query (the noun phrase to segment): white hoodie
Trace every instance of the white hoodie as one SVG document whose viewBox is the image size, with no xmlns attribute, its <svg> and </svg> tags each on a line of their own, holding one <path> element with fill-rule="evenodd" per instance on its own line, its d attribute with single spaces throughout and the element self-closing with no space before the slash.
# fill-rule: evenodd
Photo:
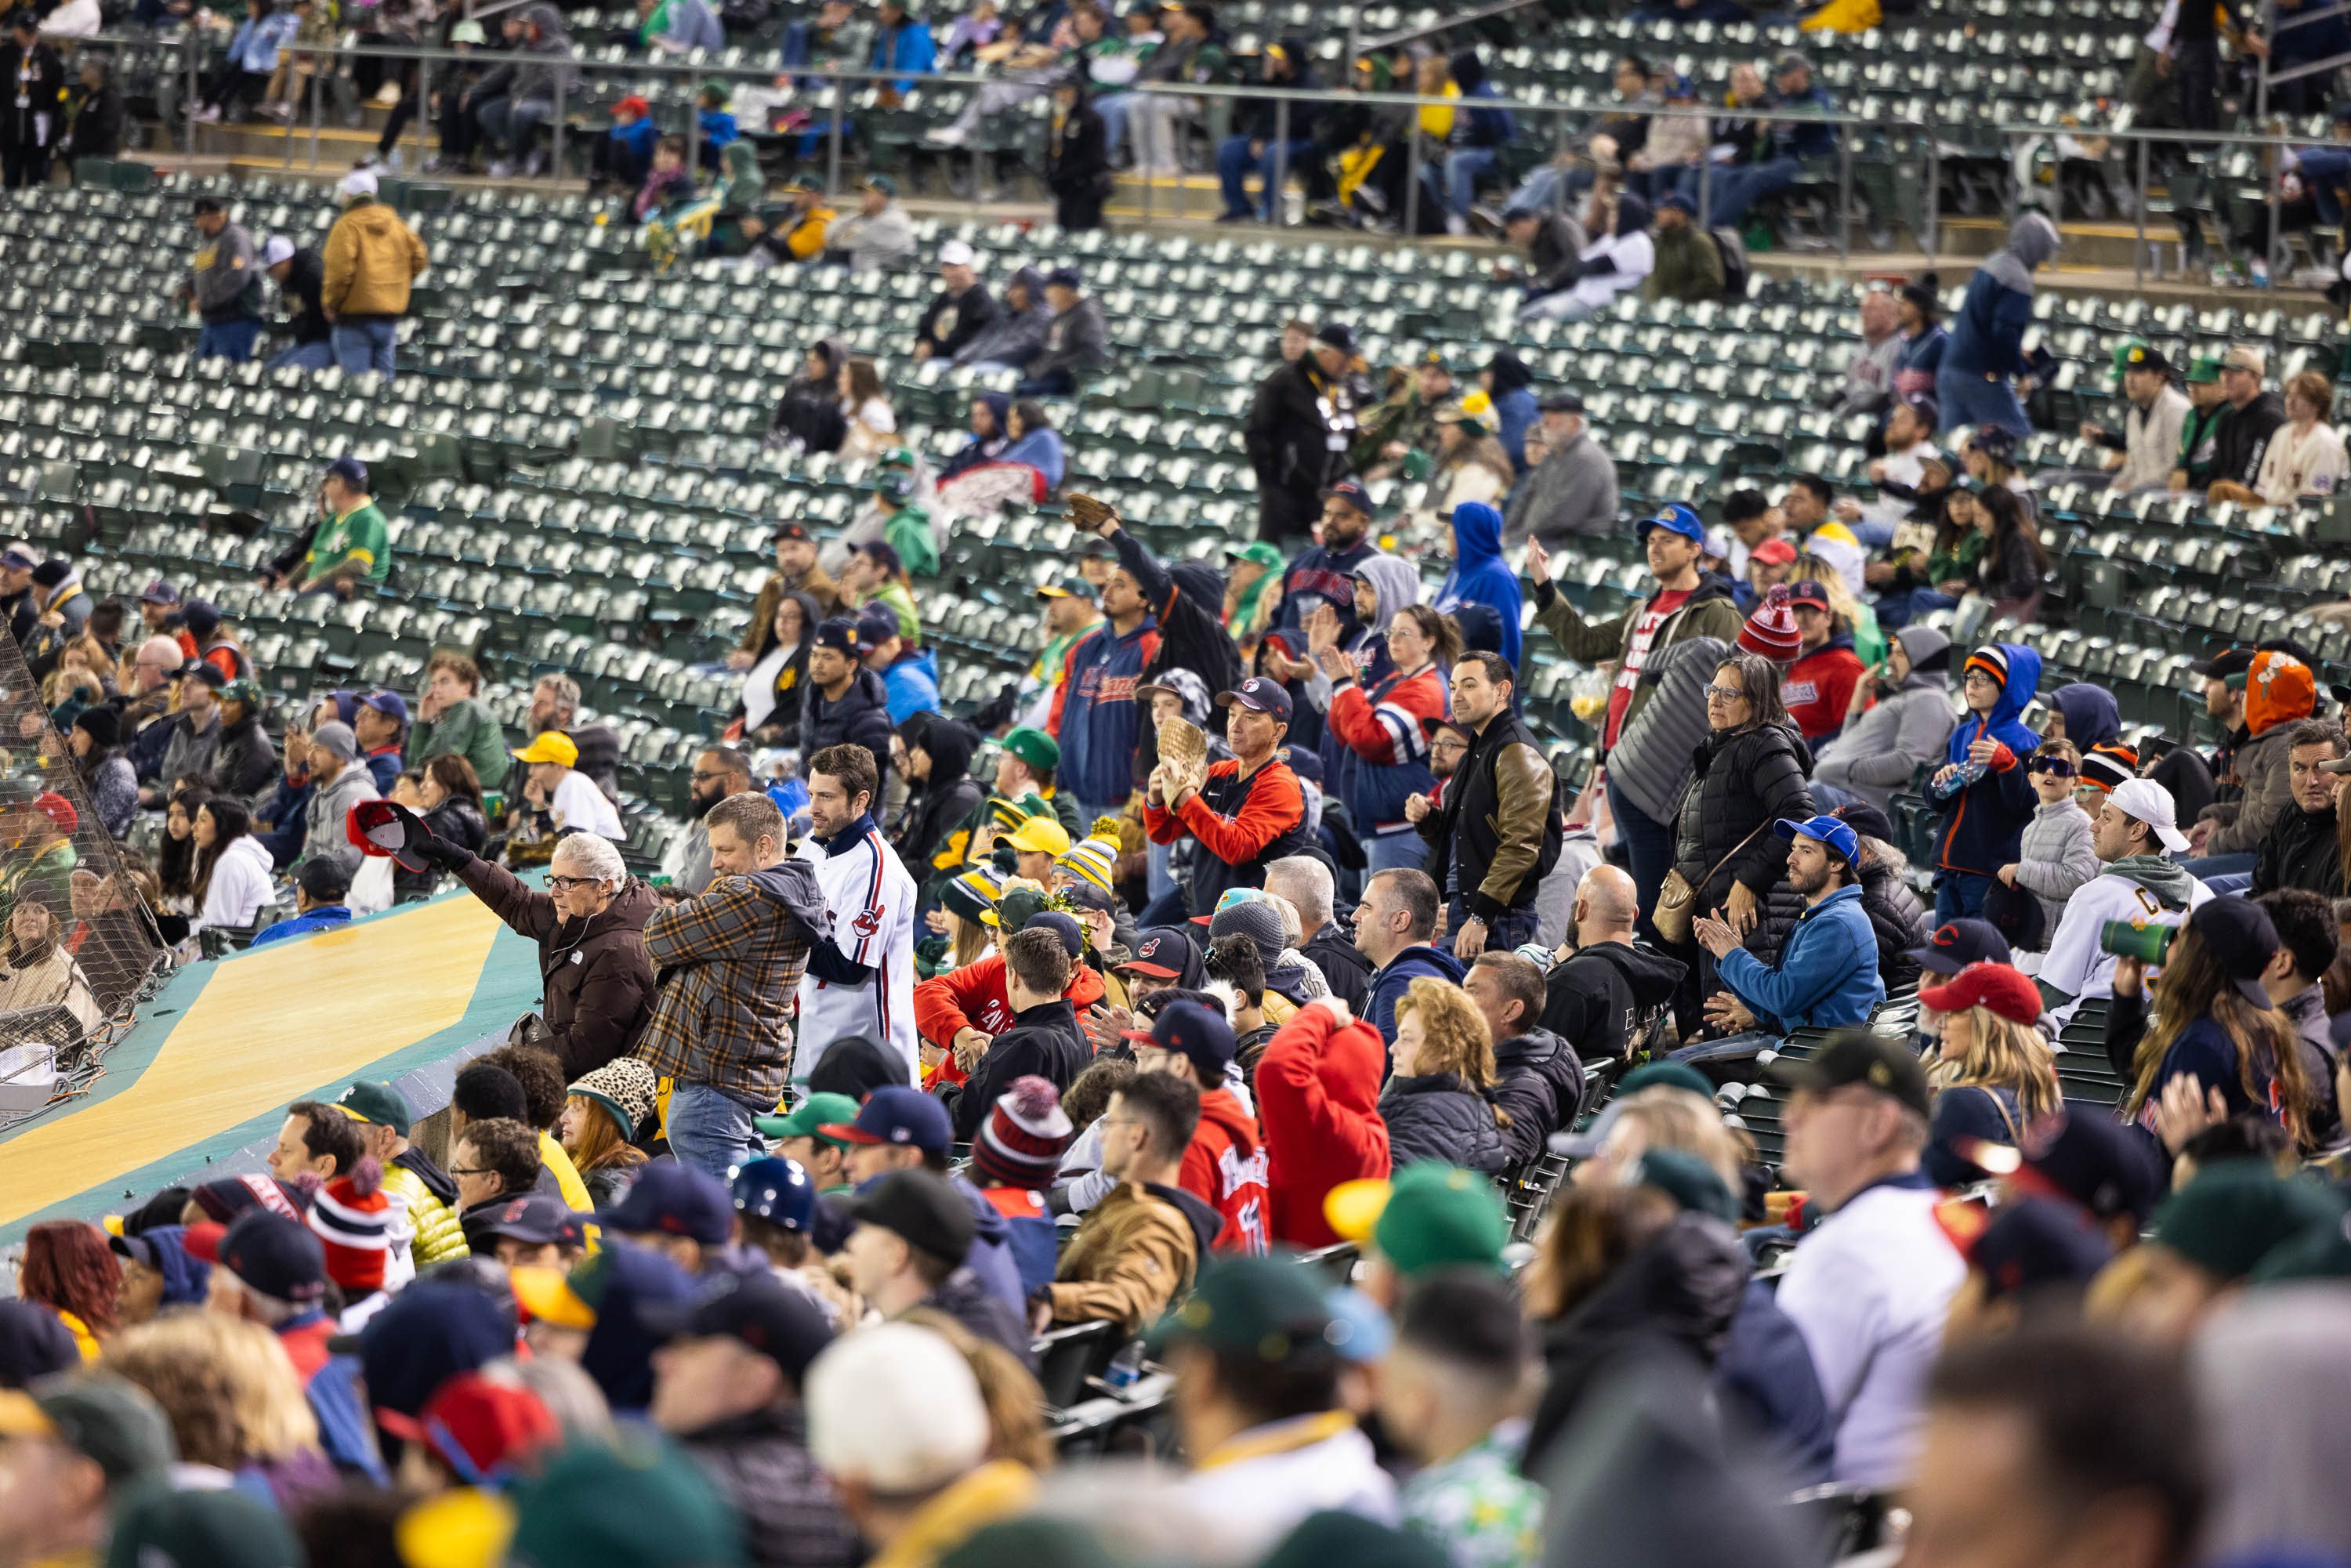
<svg viewBox="0 0 2351 1568">
<path fill-rule="evenodd" d="M 190 936 L 207 927 L 243 927 L 251 925 L 260 909 L 272 901 L 273 860 L 267 848 L 249 834 L 232 841 L 212 870 L 202 911 L 190 925 Z"/>
</svg>

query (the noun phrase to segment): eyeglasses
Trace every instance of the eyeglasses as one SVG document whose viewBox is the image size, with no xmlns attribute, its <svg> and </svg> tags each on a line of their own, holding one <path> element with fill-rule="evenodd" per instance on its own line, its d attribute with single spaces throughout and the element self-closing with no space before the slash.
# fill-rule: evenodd
<svg viewBox="0 0 2351 1568">
<path fill-rule="evenodd" d="M 1963 685 L 1999 685 L 1991 674 L 1980 670 L 1969 670 L 1963 677 Z"/>
<path fill-rule="evenodd" d="M 2072 777 L 2076 770 L 2074 763 L 2067 758 L 2053 756 L 2034 758 L 2028 764 L 2028 772 L 2046 772 L 2061 778 Z"/>
<path fill-rule="evenodd" d="M 1743 699 L 1746 695 L 1742 687 L 1710 685 L 1704 688 L 1707 700 L 1728 702 Z"/>
<path fill-rule="evenodd" d="M 576 888 L 590 887 L 601 885 L 602 879 L 591 877 L 565 877 L 549 875 L 547 885 L 550 891 L 556 893 L 564 893 Z"/>
<path fill-rule="evenodd" d="M 1466 751 L 1467 742 L 1454 737 L 1443 737 L 1433 741 L 1432 749 L 1441 751 Z"/>
<path fill-rule="evenodd" d="M 494 1175 L 495 1171 L 486 1167 L 452 1167 L 447 1174 L 453 1176 L 477 1176 Z"/>
</svg>

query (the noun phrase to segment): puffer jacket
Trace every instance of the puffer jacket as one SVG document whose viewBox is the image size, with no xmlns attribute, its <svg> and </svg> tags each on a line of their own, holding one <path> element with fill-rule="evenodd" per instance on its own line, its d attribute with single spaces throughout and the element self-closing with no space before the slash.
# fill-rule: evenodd
<svg viewBox="0 0 2351 1568">
<path fill-rule="evenodd" d="M 1182 1187 L 1127 1181 L 1093 1207 L 1061 1257 L 1050 1290 L 1055 1323 L 1106 1320 L 1126 1333 L 1137 1333 L 1157 1319 L 1173 1297 L 1189 1289 L 1201 1260 L 1208 1254 L 1223 1221 L 1214 1207 Z"/>
<path fill-rule="evenodd" d="M 2234 773 L 2241 787 L 2241 798 L 2207 805 L 2199 819 L 2212 822 L 2202 847 L 2206 856 L 2258 852 L 2273 826 L 2292 805 L 2287 738 L 2293 724 L 2281 720 L 2237 746 L 2233 758 Z"/>
<path fill-rule="evenodd" d="M 415 1172 L 395 1163 L 384 1168 L 381 1190 L 403 1201 L 408 1212 L 413 1261 L 420 1271 L 435 1264 L 469 1255 L 469 1248 L 455 1208 L 440 1200 Z"/>
<path fill-rule="evenodd" d="M 1927 945 L 1931 928 L 1925 910 L 1908 886 L 1887 866 L 1874 861 L 1861 868 L 1862 905 L 1877 940 L 1881 980 L 1889 994 L 1913 984 L 1920 977 L 1920 967 L 1910 953 Z"/>
<path fill-rule="evenodd" d="M 808 1450 L 803 1411 L 795 1406 L 771 1406 L 680 1435 L 679 1443 L 741 1516 L 756 1568 L 850 1568 L 866 1555 L 853 1526 L 842 1511 L 832 1484 Z"/>
<path fill-rule="evenodd" d="M 1551 1134 L 1572 1123 L 1580 1103 L 1585 1079 L 1583 1065 L 1574 1050 L 1551 1030 L 1538 1027 L 1494 1045 L 1499 1083 L 1496 1099 L 1511 1118 L 1511 1125 L 1501 1130 L 1507 1162 L 1516 1165 L 1541 1155 Z"/>
<path fill-rule="evenodd" d="M 2039 804 L 2021 834 L 2016 882 L 2034 894 L 2043 908 L 2045 931 L 2053 932 L 2062 917 L 2065 902 L 2075 890 L 2103 871 L 2093 846 L 2093 825 L 2088 814 L 2069 797 L 2053 804 Z"/>
<path fill-rule="evenodd" d="M 528 887 L 499 865 L 475 857 L 456 870 L 459 879 L 511 929 L 538 944 L 543 991 L 542 1013 L 553 1036 L 550 1046 L 562 1059 L 569 1082 L 627 1052 L 651 1016 L 655 995 L 655 974 L 643 935 L 645 922 L 662 905 L 653 887 L 640 879 L 630 878 L 601 913 L 581 922 L 559 915 L 550 895 Z"/>
<path fill-rule="evenodd" d="M 279 758 L 257 714 L 231 727 L 224 722 L 218 734 L 213 766 L 218 789 L 251 807 L 275 786 L 281 773 Z"/>
<path fill-rule="evenodd" d="M 1671 823 L 1692 777 L 1692 757 L 1708 735 L 1704 691 L 1733 645 L 1712 635 L 1693 635 L 1651 653 L 1615 745 L 1607 757 L 1607 777 L 1635 808 L 1656 823 Z"/>
<path fill-rule="evenodd" d="M 1734 598 L 1734 586 L 1727 578 L 1705 573 L 1680 607 L 1654 634 L 1636 685 L 1630 697 L 1616 740 L 1622 745 L 1660 687 L 1667 651 L 1689 639 L 1712 638 L 1727 645 L 1735 643 L 1744 622 Z M 1569 657 L 1588 664 L 1624 661 L 1656 594 L 1605 621 L 1588 622 L 1559 591 L 1555 581 L 1536 588 L 1537 620 Z M 1709 667 L 1703 674 L 1709 681 L 1714 672 Z M 1704 716 L 1702 695 L 1697 711 Z"/>
<path fill-rule="evenodd" d="M 879 785 L 887 784 L 890 748 L 894 725 L 889 714 L 887 688 L 881 676 L 869 669 L 859 668 L 848 691 L 838 700 L 826 699 L 820 688 L 811 686 L 807 693 L 802 725 L 802 749 L 807 756 L 836 744 L 862 744 L 875 757 Z"/>
<path fill-rule="evenodd" d="M 1494 1097 L 1478 1091 L 1457 1073 L 1437 1073 L 1391 1077 L 1379 1100 L 1379 1112 L 1387 1127 L 1393 1168 L 1430 1159 L 1491 1176 L 1499 1174 L 1509 1161 L 1501 1128 L 1496 1120 Z"/>
<path fill-rule="evenodd" d="M 1698 894 L 1698 906 L 1709 911 L 1727 899 L 1731 881 L 1744 885 L 1761 901 L 1783 876 L 1788 845 L 1769 827 L 1776 819 L 1807 820 L 1816 810 L 1806 780 L 1811 768 L 1811 753 L 1792 727 L 1759 726 L 1739 732 L 1711 732 L 1694 756 L 1694 777 L 1678 807 L 1675 866 Z M 1699 883 L 1728 855 L 1732 858 L 1704 887 Z"/>
</svg>

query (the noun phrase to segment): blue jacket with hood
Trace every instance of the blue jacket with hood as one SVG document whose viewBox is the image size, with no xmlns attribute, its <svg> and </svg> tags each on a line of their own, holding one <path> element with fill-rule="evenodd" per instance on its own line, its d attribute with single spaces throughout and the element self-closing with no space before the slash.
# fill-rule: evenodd
<svg viewBox="0 0 2351 1568">
<path fill-rule="evenodd" d="M 1066 657 L 1064 679 L 1054 699 L 1053 728 L 1061 752 L 1056 784 L 1089 807 L 1125 802 L 1134 788 L 1134 765 L 1142 725 L 1134 692 L 1161 642 L 1155 619 L 1146 614 L 1135 629 L 1121 637 L 1107 620 L 1072 646 Z"/>
<path fill-rule="evenodd" d="M 936 46 L 928 26 L 908 16 L 896 29 L 876 28 L 869 68 L 875 70 L 894 70 L 909 74 L 891 85 L 902 95 L 914 88 L 914 75 L 930 74 L 935 70 Z"/>
<path fill-rule="evenodd" d="M 2121 732 L 2116 700 L 2105 688 L 2079 681 L 2059 687 L 2052 695 L 2051 702 L 2064 718 L 2065 738 L 2085 754 L 2095 746 L 2117 740 Z"/>
<path fill-rule="evenodd" d="M 1459 554 L 1431 604 L 1439 613 L 1453 613 L 1462 603 L 1480 603 L 1491 606 L 1501 619 L 1500 655 L 1516 670 L 1522 653 L 1522 598 L 1518 575 L 1506 562 L 1501 552 L 1502 514 L 1488 503 L 1471 502 L 1454 507 L 1451 521 Z"/>
<path fill-rule="evenodd" d="M 1513 118 L 1506 108 L 1478 106 L 1474 100 L 1496 99 L 1499 96 L 1474 50 L 1461 50 L 1451 57 L 1448 62 L 1451 76 L 1460 89 L 1463 111 L 1456 115 L 1447 139 L 1450 145 L 1468 147 L 1498 147 L 1510 142 L 1516 134 Z"/>
<path fill-rule="evenodd" d="M 2056 254 L 2061 241 L 2056 226 L 2043 214 L 2028 212 L 2011 226 L 2008 247 L 1989 256 L 1971 276 L 1962 305 L 1950 325 L 1940 370 L 1971 378 L 2013 378 L 2027 371 L 2021 341 L 2031 322 L 2034 287 L 2032 272 Z"/>
<path fill-rule="evenodd" d="M 1843 886 L 1799 916 L 1774 965 L 1768 966 L 1745 948 L 1734 948 L 1718 963 L 1718 976 L 1756 1015 L 1760 1024 L 1783 1032 L 1801 1028 L 1832 1028 L 1863 1023 L 1886 994 L 1880 973 L 1876 932 L 1863 905 L 1863 890 L 1857 883 Z"/>
<path fill-rule="evenodd" d="M 1406 948 L 1372 975 L 1364 1014 L 1374 1025 L 1391 1049 L 1396 1035 L 1395 1005 L 1405 994 L 1413 978 L 1436 977 L 1458 986 L 1464 980 L 1468 968 L 1453 955 L 1432 946 L 1422 945 Z"/>
<path fill-rule="evenodd" d="M 2036 694 L 2042 668 L 2041 654 L 2019 643 L 1993 644 L 2007 661 L 2007 675 L 2000 698 L 1987 716 L 1970 716 L 1954 731 L 1947 746 L 1946 761 L 1964 770 L 1940 789 L 1930 782 L 1927 793 L 1946 815 L 1935 861 L 1938 869 L 1990 876 L 2020 857 L 2022 833 L 2038 806 L 2023 761 L 2038 745 L 2038 737 L 2018 717 Z M 1977 740 L 1988 735 L 2007 749 L 1980 770 L 1971 766 L 1968 753 Z"/>
</svg>

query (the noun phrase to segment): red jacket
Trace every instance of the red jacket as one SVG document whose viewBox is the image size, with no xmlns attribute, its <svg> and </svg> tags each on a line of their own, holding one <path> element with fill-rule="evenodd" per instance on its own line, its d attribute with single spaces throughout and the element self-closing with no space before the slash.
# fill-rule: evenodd
<svg viewBox="0 0 2351 1568">
<path fill-rule="evenodd" d="M 1278 1244 L 1302 1249 L 1321 1248 L 1341 1240 L 1324 1218 L 1323 1200 L 1330 1189 L 1347 1181 L 1387 1176 L 1391 1168 L 1387 1128 L 1376 1107 L 1386 1061 L 1385 1046 L 1376 1029 L 1360 1019 L 1341 1027 L 1324 1007 L 1309 1004 L 1274 1035 L 1256 1066 L 1255 1089 L 1269 1157 L 1267 1181 L 1270 1203 L 1270 1239 Z"/>
<path fill-rule="evenodd" d="M 1866 674 L 1866 667 L 1855 651 L 1850 634 L 1839 633 L 1818 650 L 1795 661 L 1786 669 L 1782 685 L 1782 704 L 1809 743 L 1835 736 L 1844 725 L 1855 690 Z"/>
<path fill-rule="evenodd" d="M 1183 1157 L 1178 1185 L 1216 1207 L 1225 1221 L 1212 1246 L 1216 1251 L 1260 1254 L 1268 1251 L 1268 1160 L 1259 1128 L 1229 1090 L 1220 1088 L 1201 1093 L 1201 1118 Z"/>
<path fill-rule="evenodd" d="M 956 1033 L 967 1027 L 994 1037 L 1012 1027 L 1013 1018 L 1005 985 L 1005 959 L 998 951 L 964 967 L 919 983 L 913 993 L 919 1038 L 951 1052 L 934 1071 L 925 1073 L 925 1087 L 964 1082 L 967 1076 L 955 1063 L 951 1049 Z M 1064 994 L 1081 1015 L 1107 994 L 1101 975 L 1081 962 Z"/>
<path fill-rule="evenodd" d="M 1395 683 L 1374 702 L 1359 682 L 1334 687 L 1326 723 L 1352 752 L 1375 766 L 1388 767 L 1426 760 L 1428 753 L 1426 721 L 1445 718 L 1448 714 L 1447 692 L 1435 667 Z"/>
</svg>

